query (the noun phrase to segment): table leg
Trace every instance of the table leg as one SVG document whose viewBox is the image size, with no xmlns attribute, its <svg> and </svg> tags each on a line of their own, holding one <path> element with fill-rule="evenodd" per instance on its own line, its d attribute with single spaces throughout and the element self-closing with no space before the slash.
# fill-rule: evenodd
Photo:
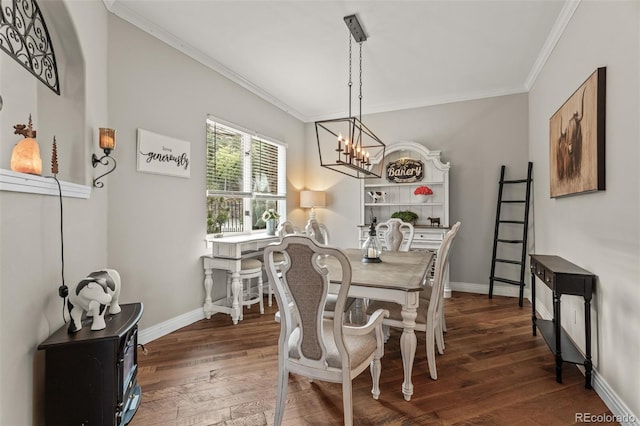
<svg viewBox="0 0 640 426">
<path fill-rule="evenodd" d="M 557 383 L 562 383 L 562 365 L 563 363 L 561 347 L 561 335 L 562 331 L 561 322 L 561 314 L 560 299 L 561 295 L 559 293 L 553 292 L 554 318 L 555 337 L 556 351 L 555 357 L 556 369 L 556 379 Z"/>
<path fill-rule="evenodd" d="M 591 347 L 591 331 L 590 308 L 590 298 L 585 297 L 584 307 L 585 311 L 585 334 L 586 354 L 584 366 L 585 366 L 585 388 L 592 389 L 592 370 Z"/>
<path fill-rule="evenodd" d="M 533 336 L 536 336 L 537 332 L 536 327 L 536 323 L 537 319 L 536 314 L 536 285 L 535 278 L 536 278 L 533 272 L 531 274 L 531 296 L 532 303 L 531 301 L 532 307 L 532 332 Z"/>
<path fill-rule="evenodd" d="M 413 391 L 413 387 L 411 378 L 417 343 L 417 339 L 415 333 L 415 319 L 417 315 L 416 307 L 403 306 L 401 313 L 403 321 L 403 332 L 400 341 L 404 372 L 404 381 L 402 385 L 402 390 L 405 401 L 410 401 Z"/>
<path fill-rule="evenodd" d="M 231 285 L 232 289 L 232 304 L 231 315 L 233 324 L 235 325 L 238 323 L 242 306 L 240 304 L 240 296 L 242 293 L 242 285 L 238 271 L 234 271 L 232 274 L 232 281 Z"/>
<path fill-rule="evenodd" d="M 213 304 L 212 303 L 211 293 L 213 284 L 212 274 L 213 272 L 212 268 L 209 268 L 205 266 L 204 270 L 205 276 L 204 282 L 205 294 L 205 298 L 203 308 L 206 319 L 210 319 L 211 317 Z"/>
</svg>

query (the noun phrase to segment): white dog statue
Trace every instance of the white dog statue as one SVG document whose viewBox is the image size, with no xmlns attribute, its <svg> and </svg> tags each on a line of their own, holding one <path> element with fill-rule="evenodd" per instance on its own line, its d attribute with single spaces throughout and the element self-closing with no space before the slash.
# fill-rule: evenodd
<svg viewBox="0 0 640 426">
<path fill-rule="evenodd" d="M 82 316 L 83 312 L 87 311 L 87 317 L 92 317 L 93 319 L 91 330 L 103 330 L 106 326 L 104 318 L 107 307 L 109 307 L 109 314 L 116 314 L 121 312 L 119 301 L 121 282 L 119 273 L 115 270 L 111 269 L 103 269 L 91 273 L 76 285 L 69 288 L 69 296 L 67 305 L 71 319 L 68 332 L 73 333 L 79 331 L 82 327 Z"/>
</svg>

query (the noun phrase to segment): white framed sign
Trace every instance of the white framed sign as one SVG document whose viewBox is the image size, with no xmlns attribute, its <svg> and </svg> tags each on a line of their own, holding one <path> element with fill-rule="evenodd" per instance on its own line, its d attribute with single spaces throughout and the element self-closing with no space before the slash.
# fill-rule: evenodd
<svg viewBox="0 0 640 426">
<path fill-rule="evenodd" d="M 175 176 L 179 177 L 190 178 L 191 163 L 190 152 L 190 142 L 185 141 L 152 132 L 144 129 L 138 128 L 137 133 L 137 171 L 151 173 Z"/>
</svg>

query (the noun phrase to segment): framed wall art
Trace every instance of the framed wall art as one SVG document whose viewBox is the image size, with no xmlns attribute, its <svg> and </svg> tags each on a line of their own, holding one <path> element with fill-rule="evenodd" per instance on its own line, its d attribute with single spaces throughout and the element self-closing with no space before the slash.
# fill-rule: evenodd
<svg viewBox="0 0 640 426">
<path fill-rule="evenodd" d="M 190 177 L 190 142 L 184 141 L 167 136 L 155 133 L 144 129 L 138 128 L 137 137 L 138 152 L 137 153 L 137 170 L 141 172 L 153 173 L 188 178 Z"/>
<path fill-rule="evenodd" d="M 549 162 L 550 174 L 550 194 L 552 198 L 575 194 L 597 191 L 605 189 L 605 112 L 606 68 L 602 67 L 593 72 L 589 77 L 550 118 Z"/>
</svg>

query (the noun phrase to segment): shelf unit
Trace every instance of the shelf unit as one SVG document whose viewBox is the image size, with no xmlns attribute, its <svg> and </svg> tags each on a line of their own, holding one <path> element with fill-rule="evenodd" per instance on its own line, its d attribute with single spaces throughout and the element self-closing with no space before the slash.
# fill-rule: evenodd
<svg viewBox="0 0 640 426">
<path fill-rule="evenodd" d="M 360 224 L 358 228 L 358 235 L 360 246 L 367 239 L 369 226 L 374 216 L 378 223 L 388 220 L 394 212 L 408 210 L 415 212 L 418 216 L 418 221 L 414 224 L 415 232 L 411 250 L 438 250 L 443 239 L 450 226 L 449 217 L 449 176 L 450 164 L 441 162 L 440 151 L 432 151 L 417 142 L 405 141 L 388 146 L 384 157 L 383 173 L 387 171 L 388 164 L 403 158 L 408 158 L 423 162 L 423 180 L 406 183 L 398 183 L 388 180 L 385 173 L 382 178 L 366 179 L 361 180 L 360 203 Z M 429 197 L 427 202 L 420 202 L 413 193 L 416 187 L 424 185 L 432 189 L 433 193 Z M 447 270 L 445 281 L 445 297 L 450 297 L 451 292 Z M 430 226 L 429 217 L 436 217 L 440 219 L 440 226 Z M 368 193 L 385 192 L 384 199 L 380 195 L 376 200 Z M 377 157 L 370 160 L 377 165 L 383 159 Z"/>
</svg>

